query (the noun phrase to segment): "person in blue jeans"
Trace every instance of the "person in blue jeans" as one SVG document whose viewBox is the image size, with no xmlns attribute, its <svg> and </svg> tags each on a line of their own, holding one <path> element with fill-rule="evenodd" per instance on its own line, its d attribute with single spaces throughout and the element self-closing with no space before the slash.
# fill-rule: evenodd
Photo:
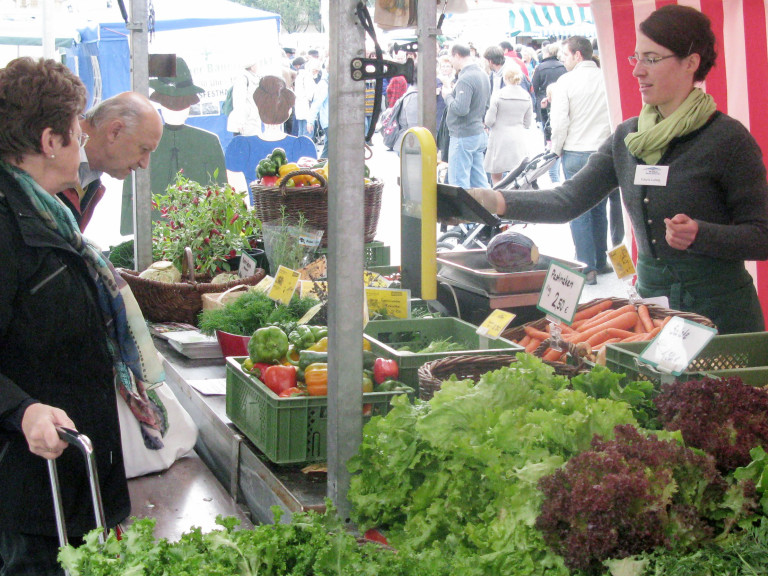
<svg viewBox="0 0 768 576">
<path fill-rule="evenodd" d="M 483 120 L 490 98 L 490 84 L 488 76 L 472 56 L 469 47 L 456 43 L 451 50 L 451 63 L 454 69 L 458 71 L 458 78 L 453 88 L 444 85 L 442 94 L 446 104 L 446 123 L 450 134 L 448 178 L 451 185 L 460 186 L 464 188 L 477 187 L 488 187 L 489 183 L 483 165 L 488 139 Z"/>
<path fill-rule="evenodd" d="M 588 283 L 594 284 L 596 280 L 596 274 L 603 271 L 607 268 L 607 232 L 608 228 L 607 209 L 608 199 L 606 197 L 594 207 L 571 221 L 570 227 L 576 251 L 577 259 L 587 265 Z M 592 152 L 574 152 L 564 151 L 561 158 L 563 171 L 566 179 L 571 179 L 587 162 Z M 589 273 L 595 271 L 594 275 Z"/>
</svg>

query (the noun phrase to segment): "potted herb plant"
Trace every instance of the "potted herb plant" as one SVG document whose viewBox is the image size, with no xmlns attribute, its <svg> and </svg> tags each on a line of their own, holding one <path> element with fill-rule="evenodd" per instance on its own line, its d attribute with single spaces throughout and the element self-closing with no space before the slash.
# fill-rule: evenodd
<svg viewBox="0 0 768 576">
<path fill-rule="evenodd" d="M 212 183 L 205 185 L 188 179 L 179 171 L 174 182 L 168 186 L 164 193 L 153 195 L 153 207 L 159 211 L 160 219 L 153 222 L 153 260 L 170 260 L 181 270 L 185 247 L 190 246 L 194 257 L 196 273 L 213 276 L 218 273 L 230 271 L 232 267 L 228 261 L 242 250 L 251 248 L 249 239 L 260 233 L 261 223 L 248 208 L 245 199 L 246 194 L 234 190 L 231 186 Z"/>
</svg>

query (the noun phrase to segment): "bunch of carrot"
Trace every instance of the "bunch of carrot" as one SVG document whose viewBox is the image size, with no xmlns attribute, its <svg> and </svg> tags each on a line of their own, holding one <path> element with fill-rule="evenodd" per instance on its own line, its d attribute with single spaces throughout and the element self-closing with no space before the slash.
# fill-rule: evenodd
<svg viewBox="0 0 768 576">
<path fill-rule="evenodd" d="M 613 309 L 613 300 L 607 299 L 583 308 L 577 312 L 571 325 L 559 323 L 562 339 L 571 344 L 579 344 L 589 346 L 588 353 L 594 353 L 609 343 L 622 342 L 649 341 L 654 338 L 672 316 L 666 316 L 663 320 L 651 318 L 648 307 L 643 304 L 636 305 L 629 304 Z M 533 353 L 543 341 L 550 338 L 550 323 L 545 330 L 538 329 L 530 325 L 524 326 L 525 336 L 516 343 L 525 347 L 526 352 Z M 561 361 L 566 352 L 549 348 L 542 354 L 542 359 L 550 361 Z"/>
</svg>

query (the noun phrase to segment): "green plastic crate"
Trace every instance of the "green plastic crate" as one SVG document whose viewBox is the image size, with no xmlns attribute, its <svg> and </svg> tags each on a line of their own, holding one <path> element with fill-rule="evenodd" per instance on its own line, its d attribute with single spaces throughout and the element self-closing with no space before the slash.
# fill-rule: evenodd
<svg viewBox="0 0 768 576">
<path fill-rule="evenodd" d="M 606 366 L 613 371 L 626 374 L 628 380 L 650 380 L 658 384 L 671 382 L 676 380 L 683 381 L 697 379 L 707 376 L 727 378 L 736 376 L 741 378 L 744 383 L 755 386 L 768 386 L 768 332 L 755 333 L 715 336 L 682 374 L 677 377 L 667 374 L 662 374 L 651 367 L 643 364 L 638 365 L 638 359 L 643 350 L 648 346 L 649 342 L 622 343 L 608 344 L 606 348 Z"/>
<path fill-rule="evenodd" d="M 327 397 L 304 397 L 280 398 L 258 379 L 244 371 L 241 365 L 246 357 L 227 357 L 226 362 L 226 413 L 233 423 L 271 461 L 278 464 L 286 464 L 323 461 L 327 459 Z M 364 421 L 375 415 L 384 415 L 389 411 L 391 398 L 402 392 L 373 392 L 363 394 L 364 403 L 371 406 L 371 415 L 365 417 Z"/>
<path fill-rule="evenodd" d="M 390 246 L 386 245 L 380 241 L 373 241 L 364 245 L 365 254 L 364 261 L 364 265 L 367 269 L 373 266 L 389 266 L 390 262 Z M 327 253 L 327 248 L 321 248 L 317 250 L 318 255 Z"/>
<path fill-rule="evenodd" d="M 511 354 L 524 350 L 520 346 L 504 338 L 493 340 L 481 336 L 476 333 L 477 327 L 458 318 L 446 317 L 444 318 L 419 318 L 403 320 L 375 320 L 368 322 L 364 330 L 365 335 L 372 345 L 373 352 L 384 357 L 397 359 L 399 367 L 399 380 L 417 389 L 419 384 L 418 377 L 418 370 L 424 363 L 449 356 L 480 354 L 498 355 L 503 354 Z M 431 353 L 416 353 L 397 350 L 402 346 L 407 345 L 412 349 L 419 350 L 436 340 L 442 340 L 449 337 L 454 342 L 463 343 L 466 347 L 459 351 Z"/>
</svg>

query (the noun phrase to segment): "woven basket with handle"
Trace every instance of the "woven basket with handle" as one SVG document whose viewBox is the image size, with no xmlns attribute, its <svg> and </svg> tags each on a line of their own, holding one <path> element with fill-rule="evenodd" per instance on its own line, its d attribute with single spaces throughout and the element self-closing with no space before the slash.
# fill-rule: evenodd
<svg viewBox="0 0 768 576">
<path fill-rule="evenodd" d="M 223 292 L 237 285 L 256 285 L 265 275 L 264 270 L 258 268 L 255 275 L 225 283 L 217 284 L 210 283 L 211 277 L 206 275 L 194 274 L 194 261 L 190 247 L 186 248 L 181 282 L 171 283 L 160 282 L 139 277 L 139 272 L 118 267 L 118 272 L 130 287 L 146 319 L 152 322 L 180 322 L 197 325 L 198 316 L 202 309 L 202 294 L 209 293 Z"/>
<path fill-rule="evenodd" d="M 676 316 L 696 322 L 709 327 L 715 327 L 714 323 L 709 319 L 701 315 L 690 312 L 677 311 L 653 304 L 646 304 L 651 318 L 661 320 L 669 316 Z M 517 342 L 521 340 L 525 335 L 525 327 L 529 326 L 545 332 L 549 322 L 545 317 L 541 319 L 522 325 L 511 328 L 502 333 L 502 337 Z M 611 309 L 617 309 L 629 304 L 629 300 L 624 298 L 611 297 L 609 298 L 599 298 L 578 306 L 577 312 L 584 309 L 607 300 L 611 301 Z M 532 354 L 539 356 L 543 355 L 549 347 L 549 341 L 545 340 Z"/>
<path fill-rule="evenodd" d="M 459 379 L 470 379 L 477 382 L 485 373 L 509 366 L 517 361 L 516 356 L 506 355 L 493 356 L 489 355 L 472 355 L 470 356 L 451 356 L 428 362 L 424 364 L 418 369 L 419 387 L 419 397 L 423 400 L 429 400 L 441 387 L 443 381 L 454 375 Z M 553 367 L 556 374 L 564 376 L 571 377 L 581 372 L 590 369 L 584 366 L 577 366 L 560 363 L 544 362 Z"/>
<path fill-rule="evenodd" d="M 299 213 L 303 214 L 308 226 L 323 231 L 322 245 L 327 247 L 328 215 L 328 192 L 327 181 L 318 173 L 311 170 L 299 170 L 285 174 L 279 186 L 265 187 L 254 183 L 250 189 L 250 197 L 254 212 L 262 222 L 280 221 L 282 217 L 281 207 L 285 207 L 285 216 L 296 218 Z M 375 239 L 381 207 L 381 202 L 384 184 L 381 180 L 372 179 L 370 184 L 365 184 L 364 199 L 364 242 L 369 243 Z M 285 185 L 290 178 L 301 175 L 313 176 L 321 182 L 320 186 L 286 187 Z"/>
</svg>

